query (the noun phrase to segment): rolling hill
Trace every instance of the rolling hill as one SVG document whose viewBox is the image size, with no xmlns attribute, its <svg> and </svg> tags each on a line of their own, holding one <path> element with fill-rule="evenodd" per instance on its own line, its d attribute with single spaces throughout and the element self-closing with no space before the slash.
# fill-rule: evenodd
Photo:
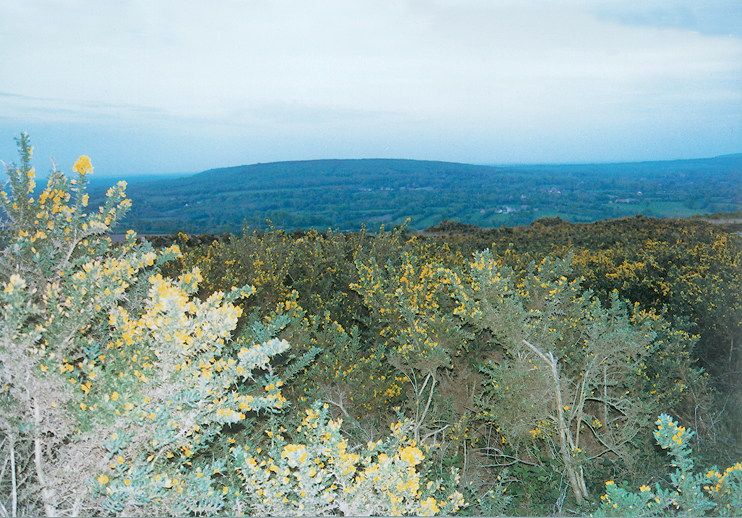
<svg viewBox="0 0 742 518">
<path fill-rule="evenodd" d="M 658 217 L 686 217 L 694 214 L 742 210 L 742 153 L 707 159 L 613 164 L 547 165 L 511 165 L 497 166 L 394 159 L 321 160 L 265 163 L 210 170 L 186 177 L 131 184 L 128 191 L 135 207 L 123 223 L 141 233 L 172 233 L 178 231 L 193 233 L 240 232 L 245 224 L 253 228 L 265 228 L 271 224 L 284 229 L 307 228 L 357 230 L 364 225 L 370 228 L 398 225 L 410 217 L 410 228 L 421 230 L 446 219 L 486 227 L 522 225 L 543 217 L 559 217 L 570 222 L 585 222 L 643 214 Z M 104 188 L 93 187 L 91 203 L 102 199 Z"/>
</svg>

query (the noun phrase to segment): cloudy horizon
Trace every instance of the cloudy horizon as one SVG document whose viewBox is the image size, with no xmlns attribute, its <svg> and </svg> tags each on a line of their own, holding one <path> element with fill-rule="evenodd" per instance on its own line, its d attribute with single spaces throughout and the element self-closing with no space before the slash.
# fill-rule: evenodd
<svg viewBox="0 0 742 518">
<path fill-rule="evenodd" d="M 79 154 L 89 154 L 99 175 L 196 173 L 207 169 L 261 162 L 331 158 L 403 158 L 475 163 L 547 163 L 610 162 L 702 158 L 742 152 L 742 6 L 736 1 L 517 1 L 513 0 L 379 1 L 204 1 L 136 0 L 110 2 L 40 0 L 0 4 L 0 160 L 17 160 L 13 138 L 25 130 L 32 136 L 37 170 L 47 170 L 50 155 L 67 173 Z"/>
</svg>

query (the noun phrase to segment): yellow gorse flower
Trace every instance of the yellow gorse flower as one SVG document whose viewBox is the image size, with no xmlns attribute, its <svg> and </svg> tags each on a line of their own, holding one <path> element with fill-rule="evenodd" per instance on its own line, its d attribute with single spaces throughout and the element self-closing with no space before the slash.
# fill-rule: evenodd
<svg viewBox="0 0 742 518">
<path fill-rule="evenodd" d="M 72 170 L 83 176 L 89 174 L 93 173 L 93 168 L 89 157 L 83 154 L 75 163 Z"/>
<path fill-rule="evenodd" d="M 399 452 L 399 457 L 403 460 L 407 461 L 413 466 L 417 465 L 423 460 L 424 456 L 421 450 L 414 446 L 407 446 Z"/>
</svg>

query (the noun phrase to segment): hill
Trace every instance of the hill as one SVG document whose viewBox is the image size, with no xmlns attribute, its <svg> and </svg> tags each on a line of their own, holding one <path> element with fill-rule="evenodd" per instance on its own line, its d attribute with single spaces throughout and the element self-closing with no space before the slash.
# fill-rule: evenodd
<svg viewBox="0 0 742 518">
<path fill-rule="evenodd" d="M 571 222 L 587 222 L 642 214 L 657 217 L 687 217 L 695 214 L 742 210 L 742 153 L 707 159 L 613 164 L 488 166 L 445 162 L 389 159 L 319 160 L 268 163 L 209 170 L 187 177 L 131 184 L 128 192 L 135 206 L 124 224 L 142 233 L 203 232 L 239 232 L 245 222 L 252 228 L 267 228 L 269 219 L 276 227 L 288 229 L 305 228 L 356 230 L 365 225 L 371 228 L 398 225 L 410 217 L 410 228 L 421 230 L 447 219 L 485 227 L 524 225 L 542 217 L 558 217 Z M 94 190 L 92 198 L 102 197 L 103 190 Z"/>
</svg>

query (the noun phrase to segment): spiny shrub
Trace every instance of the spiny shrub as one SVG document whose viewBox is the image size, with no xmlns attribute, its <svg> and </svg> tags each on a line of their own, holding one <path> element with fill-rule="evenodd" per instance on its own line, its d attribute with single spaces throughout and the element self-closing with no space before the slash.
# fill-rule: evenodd
<svg viewBox="0 0 742 518">
<path fill-rule="evenodd" d="M 340 422 L 330 420 L 324 407 L 314 407 L 304 416 L 304 441 L 282 443 L 277 436 L 263 452 L 264 438 L 254 430 L 265 414 L 283 412 L 288 405 L 271 362 L 289 349 L 289 342 L 277 336 L 295 324 L 301 309 L 286 301 L 261 318 L 258 310 L 245 320 L 238 301 L 254 294 L 253 286 L 234 287 L 199 298 L 195 297 L 203 277 L 198 268 L 187 269 L 174 279 L 161 276 L 160 265 L 181 256 L 177 246 L 158 252 L 129 232 L 124 243 L 115 246 L 105 235 L 129 207 L 123 181 L 109 191 L 106 204 L 97 211 L 87 213 L 85 186 L 93 168 L 88 157 L 80 157 L 73 169 L 79 176 L 71 181 L 54 168 L 43 192 L 36 198 L 29 140 L 25 134 L 18 140 L 22 164 L 8 166 L 10 191 L 0 193 L 0 203 L 8 220 L 3 232 L 0 261 L 0 425 L 3 470 L 0 474 L 0 512 L 15 515 L 203 515 L 275 512 L 290 514 L 325 511 L 430 514 L 455 511 L 463 505 L 462 495 L 451 488 L 457 480 L 445 487 L 427 475 L 420 447 L 405 436 L 404 425 L 396 425 L 391 438 L 372 444 L 362 456 L 340 434 Z M 296 373 L 319 353 L 312 347 L 303 357 L 284 363 L 283 373 Z M 263 501 L 275 493 L 277 483 L 286 488 L 277 508 Z"/>
<path fill-rule="evenodd" d="M 456 475 L 446 485 L 440 480 L 425 479 L 423 470 L 419 469 L 426 455 L 408 435 L 410 422 L 392 424 L 392 435 L 387 439 L 370 442 L 360 448 L 352 448 L 341 433 L 342 420 L 331 420 L 328 415 L 328 405 L 317 404 L 306 410 L 301 423 L 296 429 L 300 441 L 288 442 L 283 434 L 270 434 L 273 440 L 266 456 L 260 457 L 248 447 L 234 451 L 239 470 L 247 485 L 254 489 L 249 498 L 252 509 L 259 515 L 323 515 L 340 513 L 355 516 L 378 515 L 419 515 L 452 514 L 464 505 L 463 495 L 451 488 L 459 481 Z"/>
<path fill-rule="evenodd" d="M 656 483 L 654 489 L 647 485 L 641 486 L 638 493 L 632 491 L 611 481 L 606 482 L 606 493 L 602 497 L 601 516 L 651 516 L 677 514 L 685 516 L 699 516 L 710 513 L 717 516 L 742 516 L 742 464 L 738 463 L 721 472 L 714 466 L 707 472 L 695 473 L 692 453 L 689 444 L 695 433 L 681 426 L 667 414 L 661 414 L 656 422 L 657 428 L 654 435 L 659 445 L 671 454 L 676 471 L 670 473 L 670 487 L 662 487 L 661 483 Z"/>
</svg>

